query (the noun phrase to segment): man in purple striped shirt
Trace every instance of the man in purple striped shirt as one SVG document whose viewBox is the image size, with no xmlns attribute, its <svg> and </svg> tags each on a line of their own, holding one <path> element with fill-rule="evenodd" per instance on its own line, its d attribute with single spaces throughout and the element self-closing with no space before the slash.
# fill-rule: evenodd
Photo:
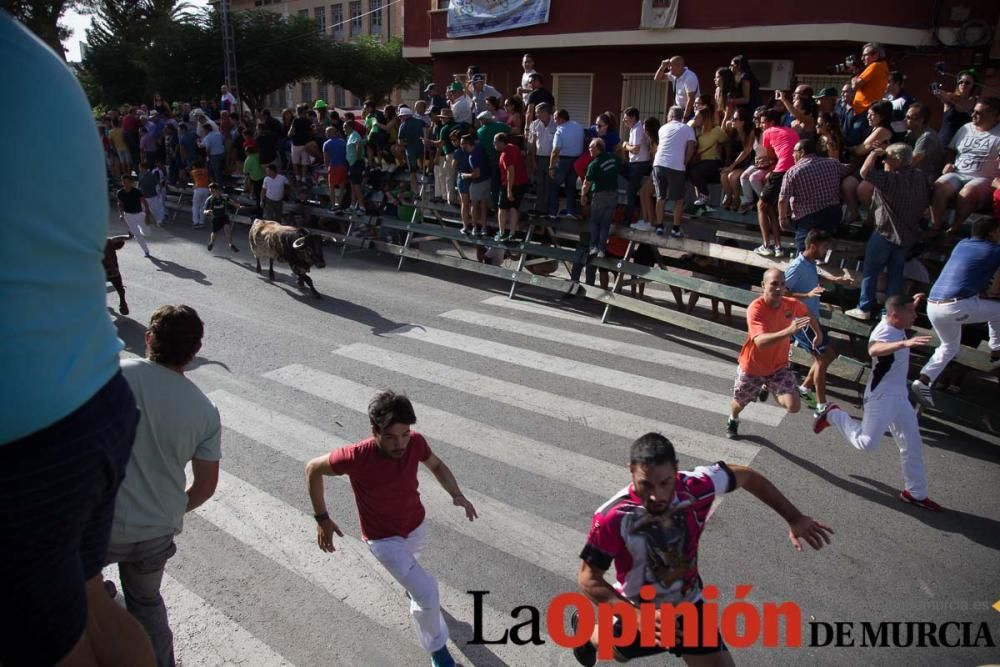
<svg viewBox="0 0 1000 667">
<path fill-rule="evenodd" d="M 779 221 L 783 229 L 791 229 L 794 221 L 796 250 L 800 253 L 804 251 L 806 234 L 813 229 L 820 229 L 832 234 L 837 230 L 841 217 L 841 182 L 849 173 L 847 166 L 832 158 L 819 157 L 815 140 L 804 139 L 797 142 L 793 150 L 795 165 L 788 170 L 783 180 L 779 197 Z"/>
</svg>

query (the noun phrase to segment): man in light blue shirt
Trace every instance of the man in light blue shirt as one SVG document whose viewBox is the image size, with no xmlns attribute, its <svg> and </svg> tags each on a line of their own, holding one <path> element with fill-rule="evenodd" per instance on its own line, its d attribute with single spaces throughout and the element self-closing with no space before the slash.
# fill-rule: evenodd
<svg viewBox="0 0 1000 667">
<path fill-rule="evenodd" d="M 159 591 L 166 562 L 176 551 L 174 536 L 182 531 L 184 514 L 198 507 L 213 495 L 218 481 L 221 452 L 221 424 L 217 408 L 183 373 L 200 349 L 204 326 L 194 309 L 183 305 L 165 305 L 154 310 L 146 335 L 146 358 L 122 361 L 122 372 L 130 384 L 142 413 L 125 477 L 116 502 L 107 563 L 117 563 L 128 610 L 143 625 L 152 641 L 158 667 L 174 667 L 173 639 L 164 602 Z M 192 468 L 193 482 L 186 488 L 185 468 L 189 462 Z"/>
<path fill-rule="evenodd" d="M 214 129 L 206 123 L 203 127 L 206 133 L 200 144 L 207 151 L 209 158 L 209 168 L 212 180 L 224 187 L 225 145 L 225 139 L 223 134 L 218 129 Z"/>
<path fill-rule="evenodd" d="M 559 211 L 559 188 L 561 184 L 565 188 L 566 205 L 565 214 L 570 217 L 576 217 L 576 185 L 577 177 L 574 167 L 574 163 L 584 151 L 585 136 L 582 126 L 575 121 L 570 120 L 568 111 L 560 108 L 554 115 L 556 126 L 552 150 L 550 155 L 548 175 L 552 182 L 549 193 L 549 219 L 555 219 Z"/>
<path fill-rule="evenodd" d="M 0 298 L 5 308 L 0 323 L 0 364 L 6 380 L 0 387 L 0 527 L 0 587 L 5 601 L 0 616 L 0 664 L 96 664 L 96 655 L 115 655 L 124 665 L 152 665 L 151 647 L 141 627 L 107 597 L 101 576 L 116 494 L 125 469 L 139 416 L 132 393 L 118 369 L 121 345 L 107 311 L 103 260 L 109 217 L 103 153 L 87 100 L 75 76 L 58 56 L 7 14 L 0 11 L 0 60 L 5 66 L 5 104 L 0 106 L 0 139 L 17 159 L 0 161 L 0 180 L 4 185 L 4 241 L 0 248 Z M 57 197 L 44 175 L 56 161 L 69 177 L 61 180 Z M 22 114 L 19 109 L 60 108 L 59 123 L 41 114 Z"/>
</svg>

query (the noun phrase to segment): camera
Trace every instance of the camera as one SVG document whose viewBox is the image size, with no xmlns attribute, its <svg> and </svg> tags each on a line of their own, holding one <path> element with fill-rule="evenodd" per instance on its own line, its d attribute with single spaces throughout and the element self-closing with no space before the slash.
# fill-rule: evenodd
<svg viewBox="0 0 1000 667">
<path fill-rule="evenodd" d="M 936 82 L 931 83 L 929 87 L 932 94 L 938 94 L 942 92 L 943 88 L 940 82 Z"/>
<path fill-rule="evenodd" d="M 843 62 L 830 66 L 826 68 L 827 72 L 831 74 L 846 74 L 853 75 L 857 74 L 860 70 L 858 63 L 858 58 L 853 54 L 847 56 Z"/>
</svg>

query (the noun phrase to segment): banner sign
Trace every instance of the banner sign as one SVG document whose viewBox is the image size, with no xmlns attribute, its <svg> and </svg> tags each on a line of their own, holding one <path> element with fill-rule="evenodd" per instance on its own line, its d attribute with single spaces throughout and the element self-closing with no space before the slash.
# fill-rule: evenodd
<svg viewBox="0 0 1000 667">
<path fill-rule="evenodd" d="M 447 24 L 447 37 L 452 38 L 467 37 L 503 31 L 548 22 L 550 4 L 550 0 L 450 0 L 448 7 Z"/>
<path fill-rule="evenodd" d="M 642 4 L 641 21 L 640 29 L 658 29 L 671 28 L 675 26 L 677 15 L 677 9 L 679 0 L 643 0 Z"/>
</svg>

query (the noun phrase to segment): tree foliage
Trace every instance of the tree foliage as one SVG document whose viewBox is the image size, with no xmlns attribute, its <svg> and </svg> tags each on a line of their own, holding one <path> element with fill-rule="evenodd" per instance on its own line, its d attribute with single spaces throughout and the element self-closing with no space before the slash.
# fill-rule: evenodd
<svg viewBox="0 0 1000 667">
<path fill-rule="evenodd" d="M 223 79 L 223 50 L 221 25 L 217 11 L 211 8 L 195 13 L 173 0 L 85 0 L 95 15 L 95 26 L 88 33 L 89 48 L 82 66 L 81 80 L 93 104 L 112 105 L 149 98 L 156 92 L 169 100 L 215 96 Z M 340 86 L 362 97 L 384 98 L 396 86 L 406 86 L 427 77 L 427 71 L 402 59 L 402 45 L 397 39 L 383 44 L 371 37 L 360 37 L 350 42 L 337 42 L 321 35 L 314 20 L 300 15 L 285 16 L 262 8 L 232 13 L 240 96 L 252 108 L 260 108 L 267 95 L 297 81 L 315 78 Z"/>
<path fill-rule="evenodd" d="M 66 12 L 78 4 L 77 0 L 0 0 L 0 6 L 21 22 L 65 60 L 65 52 L 62 46 L 61 42 L 69 37 L 72 31 L 58 23 Z"/>
</svg>

